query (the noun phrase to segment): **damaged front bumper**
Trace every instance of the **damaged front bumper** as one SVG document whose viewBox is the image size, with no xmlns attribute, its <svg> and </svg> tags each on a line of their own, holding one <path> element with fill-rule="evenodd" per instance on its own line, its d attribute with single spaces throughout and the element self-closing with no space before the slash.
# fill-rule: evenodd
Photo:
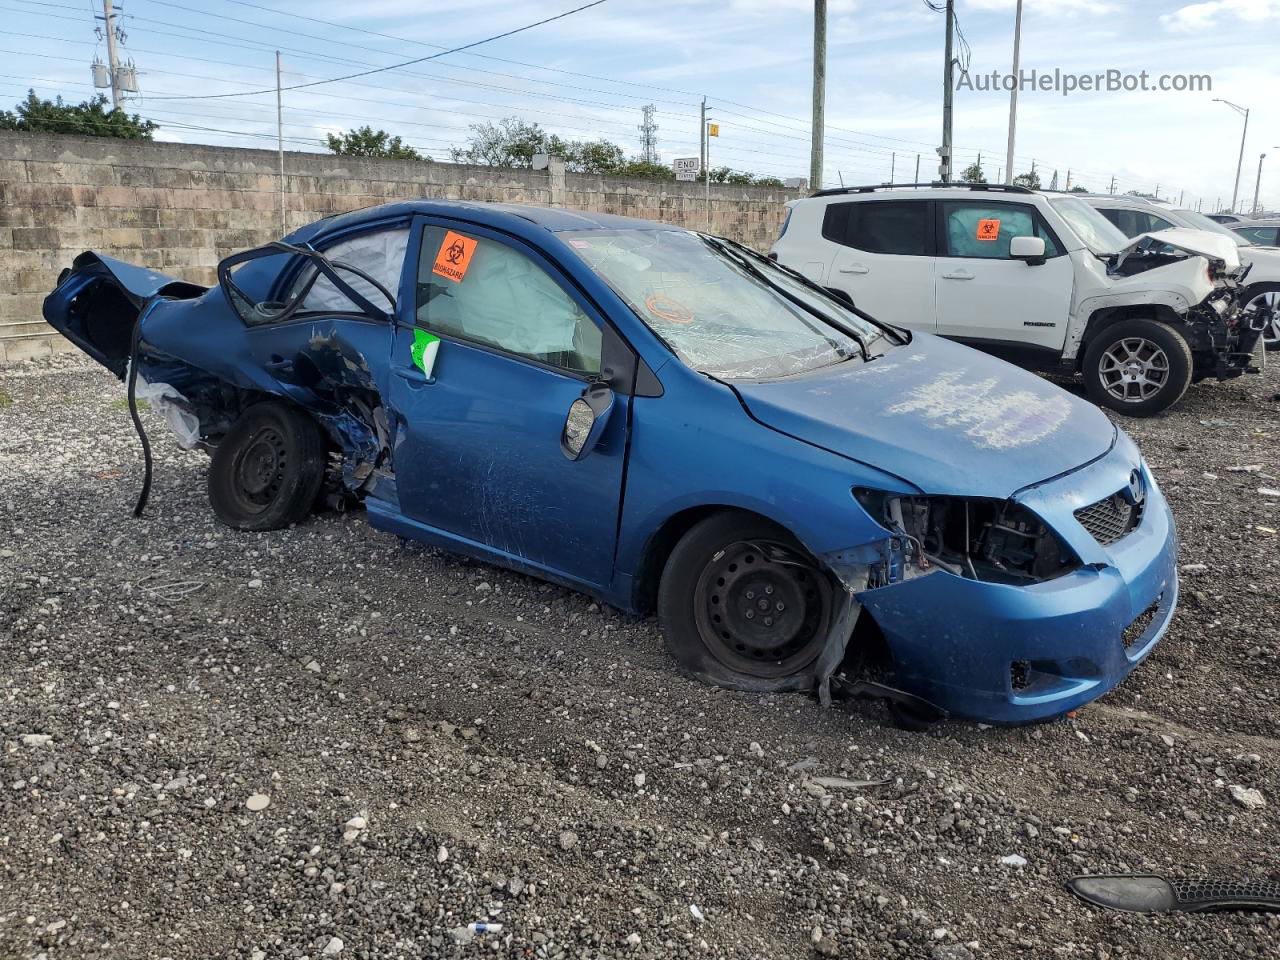
<svg viewBox="0 0 1280 960">
<path fill-rule="evenodd" d="M 1261 373 L 1255 362 L 1257 344 L 1273 318 L 1269 310 L 1245 310 L 1241 302 L 1238 281 L 1229 278 L 1207 298 L 1188 312 L 1187 319 L 1191 334 L 1190 343 L 1195 361 L 1194 378 L 1199 380 L 1211 377 L 1221 381 L 1238 377 L 1246 373 Z"/>
<path fill-rule="evenodd" d="M 1059 715 L 1095 699 L 1120 683 L 1151 651 L 1169 626 L 1177 602 L 1176 537 L 1169 507 L 1130 441 L 1124 441 L 1099 461 L 1066 476 L 1028 489 L 1012 498 L 1044 520 L 1080 559 L 1080 564 L 1058 577 L 1024 585 L 980 581 L 935 567 L 927 573 L 864 592 L 857 598 L 882 629 L 898 685 L 953 715 L 995 724 L 1023 724 Z M 1106 545 L 1086 527 L 1088 509 L 1130 488 L 1136 482 L 1142 489 L 1141 512 L 1135 527 Z"/>
</svg>

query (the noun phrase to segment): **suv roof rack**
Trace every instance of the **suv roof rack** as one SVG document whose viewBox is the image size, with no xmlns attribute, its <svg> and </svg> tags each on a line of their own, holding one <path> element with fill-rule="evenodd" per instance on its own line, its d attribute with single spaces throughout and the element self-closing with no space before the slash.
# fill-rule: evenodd
<svg viewBox="0 0 1280 960">
<path fill-rule="evenodd" d="M 853 186 L 823 189 L 813 192 L 810 197 L 831 196 L 858 193 L 871 193 L 881 190 L 916 188 L 970 189 L 977 191 L 986 191 L 1031 194 L 1036 191 L 1020 186 L 1004 184 L 935 181 L 924 183 L 884 183 L 872 185 Z"/>
</svg>

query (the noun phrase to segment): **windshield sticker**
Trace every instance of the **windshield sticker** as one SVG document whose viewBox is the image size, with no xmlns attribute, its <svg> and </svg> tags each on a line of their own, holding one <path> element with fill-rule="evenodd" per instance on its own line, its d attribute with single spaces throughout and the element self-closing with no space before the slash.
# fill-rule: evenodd
<svg viewBox="0 0 1280 960">
<path fill-rule="evenodd" d="M 434 262 L 432 272 L 454 282 L 461 282 L 465 276 L 478 243 L 475 239 L 469 238 L 449 230 L 443 240 Z"/>
<path fill-rule="evenodd" d="M 589 241 L 578 239 L 569 239 L 568 242 L 571 246 L 581 249 L 588 249 L 591 245 Z"/>
<path fill-rule="evenodd" d="M 988 242 L 997 240 L 999 235 L 1001 221 L 998 219 L 982 219 L 978 221 L 976 231 L 976 239 L 980 241 Z"/>
<path fill-rule="evenodd" d="M 694 316 L 691 310 L 665 294 L 659 293 L 652 293 L 645 298 L 645 307 L 652 316 L 670 323 L 681 324 L 688 324 L 693 322 Z"/>
</svg>

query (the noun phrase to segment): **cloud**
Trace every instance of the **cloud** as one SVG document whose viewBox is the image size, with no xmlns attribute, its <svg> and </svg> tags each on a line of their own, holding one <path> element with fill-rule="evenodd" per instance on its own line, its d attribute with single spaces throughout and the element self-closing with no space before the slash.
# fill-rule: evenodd
<svg viewBox="0 0 1280 960">
<path fill-rule="evenodd" d="M 1202 2 L 1189 4 L 1160 17 L 1161 24 L 1173 32 L 1189 33 L 1212 28 L 1220 17 L 1228 16 L 1236 18 L 1247 23 L 1259 23 L 1273 18 L 1280 19 L 1280 0 L 1206 0 Z"/>
</svg>

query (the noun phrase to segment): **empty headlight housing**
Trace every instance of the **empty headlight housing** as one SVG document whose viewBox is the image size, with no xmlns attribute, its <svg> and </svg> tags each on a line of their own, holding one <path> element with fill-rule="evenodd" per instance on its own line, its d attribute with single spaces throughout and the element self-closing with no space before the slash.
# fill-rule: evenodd
<svg viewBox="0 0 1280 960">
<path fill-rule="evenodd" d="M 958 576 L 988 582 L 1021 585 L 1052 579 L 1079 567 L 1080 560 L 1043 521 L 1025 506 L 1008 500 L 938 496 L 906 496 L 863 488 L 853 489 L 854 498 L 873 519 L 903 540 L 905 557 L 919 572 L 937 568 Z"/>
</svg>

